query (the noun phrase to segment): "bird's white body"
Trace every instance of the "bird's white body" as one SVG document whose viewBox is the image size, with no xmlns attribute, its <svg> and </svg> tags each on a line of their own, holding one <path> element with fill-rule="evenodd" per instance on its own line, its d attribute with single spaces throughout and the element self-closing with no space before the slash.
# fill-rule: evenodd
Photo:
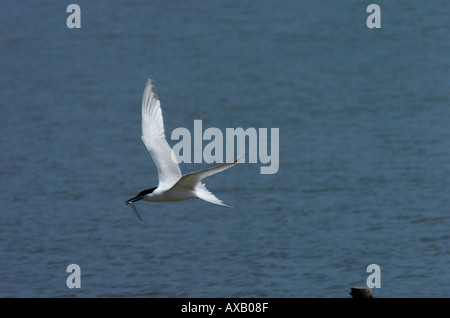
<svg viewBox="0 0 450 318">
<path fill-rule="evenodd" d="M 142 191 L 136 196 L 126 201 L 125 204 L 130 205 L 137 216 L 142 222 L 142 219 L 134 206 L 133 202 L 140 200 L 151 202 L 158 202 L 181 201 L 196 198 L 202 199 L 211 203 L 227 206 L 213 194 L 209 191 L 201 181 L 202 179 L 229 168 L 235 165 L 240 158 L 205 170 L 188 174 L 182 176 L 181 171 L 172 150 L 168 144 L 165 135 L 162 113 L 159 100 L 156 94 L 152 80 L 149 79 L 145 87 L 142 104 L 142 140 L 153 160 L 157 168 L 159 183 L 157 187 Z"/>
<path fill-rule="evenodd" d="M 162 202 L 181 201 L 196 198 L 195 193 L 195 189 L 183 189 L 173 188 L 175 189 L 163 190 L 155 190 L 153 193 L 145 195 L 142 200 L 149 202 Z"/>
<path fill-rule="evenodd" d="M 153 192 L 144 196 L 143 200 L 149 202 L 167 202 L 182 201 L 190 199 L 197 198 L 194 187 L 185 188 L 173 187 L 172 189 L 166 190 L 157 189 Z"/>
</svg>

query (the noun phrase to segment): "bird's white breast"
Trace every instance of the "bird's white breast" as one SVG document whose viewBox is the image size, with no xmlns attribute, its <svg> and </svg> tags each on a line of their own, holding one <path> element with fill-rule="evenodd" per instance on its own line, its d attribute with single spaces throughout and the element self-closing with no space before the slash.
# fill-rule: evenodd
<svg viewBox="0 0 450 318">
<path fill-rule="evenodd" d="M 176 187 L 168 190 L 160 191 L 156 190 L 152 193 L 145 196 L 144 199 L 145 201 L 154 202 L 159 202 L 180 201 L 187 200 L 189 199 L 196 198 L 196 196 L 193 191 L 190 191 L 186 189 L 177 189 Z"/>
</svg>

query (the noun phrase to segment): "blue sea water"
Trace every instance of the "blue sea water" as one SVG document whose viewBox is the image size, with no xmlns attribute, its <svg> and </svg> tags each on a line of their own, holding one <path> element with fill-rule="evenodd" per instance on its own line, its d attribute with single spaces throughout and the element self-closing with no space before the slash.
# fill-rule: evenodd
<svg viewBox="0 0 450 318">
<path fill-rule="evenodd" d="M 349 297 L 350 286 L 366 285 L 368 264 L 380 265 L 381 288 L 373 289 L 374 297 L 450 297 L 449 213 L 450 209 L 450 37 L 448 32 L 450 11 L 447 1 L 377 1 L 381 9 L 381 29 L 368 29 L 366 23 L 368 2 L 354 1 L 155 1 L 75 1 L 81 8 L 81 30 L 66 27 L 68 1 L 42 1 L 24 2 L 5 0 L 0 7 L 0 204 L 0 297 Z M 203 128 L 280 128 L 279 171 L 274 174 L 260 175 L 260 164 L 242 164 L 204 180 L 209 189 L 233 208 L 229 209 L 199 200 L 171 203 L 136 203 L 146 223 L 140 223 L 123 201 L 157 184 L 156 169 L 140 139 L 140 106 L 145 83 L 148 76 L 153 76 L 163 109 L 166 131 L 171 146 L 170 133 L 177 127 L 193 128 L 194 119 L 202 119 Z M 68 264 L 78 264 L 81 269 L 81 289 L 69 289 L 66 284 Z M 206 164 L 180 164 L 184 173 L 210 166 Z"/>
</svg>

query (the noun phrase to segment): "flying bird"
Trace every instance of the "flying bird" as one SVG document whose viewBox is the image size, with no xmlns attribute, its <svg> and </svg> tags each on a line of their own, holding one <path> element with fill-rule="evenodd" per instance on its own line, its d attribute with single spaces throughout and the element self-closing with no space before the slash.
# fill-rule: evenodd
<svg viewBox="0 0 450 318">
<path fill-rule="evenodd" d="M 142 105 L 142 140 L 154 162 L 156 166 L 159 182 L 157 187 L 146 189 L 140 192 L 134 197 L 126 201 L 123 205 L 130 205 L 138 218 L 142 223 L 143 220 L 133 203 L 140 200 L 151 202 L 160 202 L 181 201 L 196 198 L 215 204 L 229 207 L 208 190 L 205 185 L 201 182 L 204 178 L 225 170 L 235 165 L 242 157 L 237 158 L 232 161 L 204 170 L 187 174 L 183 177 L 175 156 L 166 139 L 165 135 L 163 119 L 160 103 L 155 91 L 153 81 L 150 77 L 147 81 L 143 96 Z"/>
</svg>

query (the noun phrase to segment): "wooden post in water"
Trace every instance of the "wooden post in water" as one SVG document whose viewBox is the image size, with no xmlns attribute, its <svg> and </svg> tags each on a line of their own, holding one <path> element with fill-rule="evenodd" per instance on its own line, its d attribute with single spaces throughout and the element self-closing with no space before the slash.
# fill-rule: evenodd
<svg viewBox="0 0 450 318">
<path fill-rule="evenodd" d="M 357 287 L 351 287 L 351 290 L 350 295 L 354 298 L 360 298 L 358 299 L 365 298 L 373 298 L 371 289 L 368 287 L 364 286 L 361 286 Z"/>
</svg>

